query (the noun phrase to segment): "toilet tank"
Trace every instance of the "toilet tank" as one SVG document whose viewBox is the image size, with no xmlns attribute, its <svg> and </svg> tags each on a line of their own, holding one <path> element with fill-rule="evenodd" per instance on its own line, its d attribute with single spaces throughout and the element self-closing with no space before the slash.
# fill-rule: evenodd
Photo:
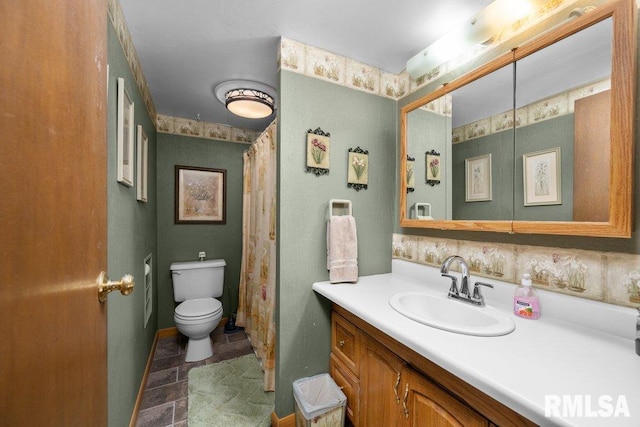
<svg viewBox="0 0 640 427">
<path fill-rule="evenodd" d="M 170 268 L 173 282 L 174 298 L 175 302 L 181 302 L 187 300 L 212 297 L 217 298 L 222 296 L 224 281 L 224 270 L 226 263 L 224 259 L 216 259 L 212 260 L 185 262 L 176 262 L 171 264 Z"/>
</svg>

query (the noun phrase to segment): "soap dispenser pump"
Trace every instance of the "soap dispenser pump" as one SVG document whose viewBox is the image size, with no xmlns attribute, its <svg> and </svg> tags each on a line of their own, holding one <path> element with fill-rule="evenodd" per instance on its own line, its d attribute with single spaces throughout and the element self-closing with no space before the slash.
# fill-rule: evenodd
<svg viewBox="0 0 640 427">
<path fill-rule="evenodd" d="M 540 303 L 536 291 L 532 286 L 532 282 L 530 274 L 526 273 L 522 277 L 521 286 L 518 287 L 515 292 L 513 301 L 514 307 L 514 314 L 520 317 L 531 319 L 540 319 Z"/>
</svg>

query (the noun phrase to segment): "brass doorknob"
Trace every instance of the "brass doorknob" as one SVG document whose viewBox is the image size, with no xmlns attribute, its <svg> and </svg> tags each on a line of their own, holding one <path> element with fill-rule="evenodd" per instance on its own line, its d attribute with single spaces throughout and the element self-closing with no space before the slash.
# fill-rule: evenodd
<svg viewBox="0 0 640 427">
<path fill-rule="evenodd" d="M 122 295 L 128 295 L 133 292 L 135 284 L 134 277 L 130 274 L 125 274 L 120 281 L 110 281 L 105 271 L 102 271 L 97 279 L 99 295 L 99 300 L 102 304 L 106 299 L 108 294 L 115 290 L 119 290 Z"/>
</svg>

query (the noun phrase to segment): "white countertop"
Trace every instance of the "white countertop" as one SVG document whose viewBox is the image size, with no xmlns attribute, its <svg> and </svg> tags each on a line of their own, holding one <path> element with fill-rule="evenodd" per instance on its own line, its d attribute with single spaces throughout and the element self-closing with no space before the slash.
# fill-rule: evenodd
<svg viewBox="0 0 640 427">
<path fill-rule="evenodd" d="M 540 290 L 542 317 L 538 320 L 522 319 L 511 314 L 516 326 L 515 331 L 505 336 L 493 337 L 477 337 L 448 332 L 415 322 L 395 311 L 388 303 L 390 296 L 398 292 L 419 291 L 436 295 L 446 295 L 451 280 L 441 277 L 438 269 L 393 259 L 392 273 L 360 277 L 357 284 L 331 284 L 327 282 L 313 283 L 313 290 L 502 403 L 534 422 L 546 426 L 640 426 L 640 356 L 636 355 L 634 342 L 636 310 Z M 493 284 L 495 289 L 483 288 L 486 304 L 510 314 L 515 285 L 470 275 L 470 286 L 478 280 Z M 545 416 L 545 402 L 550 402 L 547 406 L 551 416 Z M 571 408 L 572 404 L 582 403 L 581 407 Z"/>
</svg>

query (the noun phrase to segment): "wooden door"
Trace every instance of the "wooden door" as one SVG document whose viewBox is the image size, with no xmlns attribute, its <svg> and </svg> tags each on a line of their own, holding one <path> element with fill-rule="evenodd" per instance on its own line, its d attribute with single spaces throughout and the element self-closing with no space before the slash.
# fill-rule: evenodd
<svg viewBox="0 0 640 427">
<path fill-rule="evenodd" d="M 411 369 L 407 368 L 402 372 L 404 388 L 408 391 L 402 403 L 403 407 L 404 425 L 414 427 L 489 427 L 489 422 L 475 411 L 430 381 Z"/>
<path fill-rule="evenodd" d="M 105 426 L 107 421 L 106 307 L 98 302 L 96 278 L 106 267 L 106 79 L 107 62 L 106 2 L 102 0 L 22 0 L 0 2 L 0 130 L 0 228 L 0 311 L 3 321 L 0 349 L 0 424 L 10 426 Z"/>
<path fill-rule="evenodd" d="M 574 175 L 573 194 L 573 221 L 609 222 L 609 183 L 611 139 L 611 102 L 610 89 L 603 92 L 580 99 L 575 102 L 574 113 L 574 148 L 573 171 Z"/>
<path fill-rule="evenodd" d="M 360 372 L 361 376 L 360 401 L 360 426 L 396 426 L 401 420 L 401 408 L 400 404 L 403 394 L 401 373 L 405 363 L 394 354 L 377 342 L 364 334 L 362 334 L 363 340 L 361 346 Z"/>
</svg>

